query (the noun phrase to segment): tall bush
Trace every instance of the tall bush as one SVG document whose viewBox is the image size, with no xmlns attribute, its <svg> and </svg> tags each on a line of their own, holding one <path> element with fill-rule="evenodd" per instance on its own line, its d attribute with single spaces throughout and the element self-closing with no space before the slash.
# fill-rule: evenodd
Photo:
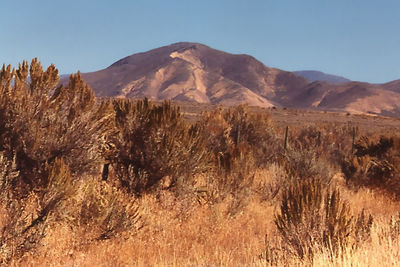
<svg viewBox="0 0 400 267">
<path fill-rule="evenodd" d="M 163 179 L 168 179 L 168 187 L 172 187 L 181 181 L 185 181 L 196 173 L 201 173 L 209 168 L 209 154 L 205 145 L 204 139 L 196 125 L 190 126 L 184 120 L 178 108 L 166 101 L 159 105 L 153 103 L 147 99 L 134 102 L 130 100 L 114 100 L 115 118 L 118 134 L 114 140 L 116 151 L 113 161 L 116 172 L 122 183 L 137 194 L 150 189 L 155 186 Z"/>
<path fill-rule="evenodd" d="M 33 59 L 30 65 L 25 61 L 15 70 L 8 66 L 3 66 L 0 72 L 0 150 L 6 151 L 8 155 L 15 153 L 18 168 L 25 183 L 32 187 L 43 182 L 41 176 L 47 163 L 51 163 L 58 157 L 63 157 L 73 173 L 81 173 L 93 171 L 97 168 L 101 157 L 101 148 L 105 142 L 105 135 L 111 128 L 112 110 L 107 102 L 97 103 L 93 91 L 82 79 L 79 73 L 71 75 L 67 86 L 59 85 L 58 71 L 52 64 L 45 71 L 37 59 Z"/>
</svg>

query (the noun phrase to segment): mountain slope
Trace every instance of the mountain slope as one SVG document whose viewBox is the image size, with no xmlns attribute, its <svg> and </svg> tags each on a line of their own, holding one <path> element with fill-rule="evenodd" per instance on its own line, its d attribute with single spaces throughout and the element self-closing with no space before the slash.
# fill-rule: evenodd
<svg viewBox="0 0 400 267">
<path fill-rule="evenodd" d="M 312 82 L 290 100 L 293 107 L 310 108 L 314 108 L 324 110 L 329 110 L 344 111 L 358 113 L 379 114 L 383 115 L 400 116 L 400 93 L 386 89 L 384 85 L 380 85 L 358 82 L 352 82 L 336 85 L 325 82 Z"/>
<path fill-rule="evenodd" d="M 346 78 L 340 76 L 328 74 L 325 73 L 320 71 L 309 70 L 305 70 L 303 71 L 294 71 L 293 73 L 306 79 L 311 82 L 318 81 L 323 81 L 328 82 L 334 84 L 339 84 L 343 83 L 350 82 L 350 80 Z"/>
<path fill-rule="evenodd" d="M 121 59 L 105 69 L 96 72 L 82 73 L 83 77 L 99 97 L 119 97 L 140 98 L 147 97 L 154 100 L 160 100 L 169 99 L 183 101 L 229 105 L 244 103 L 254 106 L 268 107 L 275 106 L 283 106 L 297 108 L 343 111 L 350 112 L 400 116 L 400 80 L 382 84 L 372 84 L 360 82 L 344 82 L 343 78 L 339 78 L 318 72 L 312 72 L 314 78 L 331 81 L 316 81 L 310 82 L 294 73 L 268 67 L 249 55 L 236 55 L 216 50 L 202 44 L 182 42 L 132 55 Z M 305 76 L 311 73 L 307 71 L 299 74 Z M 61 80 L 66 82 L 66 76 Z"/>
<path fill-rule="evenodd" d="M 384 89 L 400 93 L 400 79 L 398 80 L 392 81 L 381 85 Z"/>
<path fill-rule="evenodd" d="M 135 54 L 117 61 L 106 69 L 95 72 L 82 74 L 83 78 L 93 87 L 97 96 L 127 97 L 138 98 L 146 97 L 158 100 L 169 99 L 195 102 L 232 105 L 242 103 L 247 103 L 251 105 L 267 107 L 275 105 L 291 90 L 298 90 L 307 84 L 306 80 L 291 73 L 267 67 L 249 55 L 235 55 L 216 50 L 197 43 L 177 43 L 172 45 L 159 48 L 143 53 Z"/>
</svg>

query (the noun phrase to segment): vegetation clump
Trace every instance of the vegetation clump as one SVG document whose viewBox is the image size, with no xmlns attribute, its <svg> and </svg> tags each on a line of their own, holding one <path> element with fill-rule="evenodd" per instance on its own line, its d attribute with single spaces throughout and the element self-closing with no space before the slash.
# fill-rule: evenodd
<svg viewBox="0 0 400 267">
<path fill-rule="evenodd" d="M 400 163 L 400 143 L 398 138 L 380 137 L 379 141 L 375 142 L 371 141 L 367 136 L 362 136 L 354 146 L 354 153 L 348 157 L 344 157 L 342 163 L 342 170 L 348 182 L 356 186 L 362 186 L 377 187 L 383 189 L 397 198 L 400 191 L 400 175 L 398 167 Z"/>
<path fill-rule="evenodd" d="M 71 75 L 67 86 L 59 85 L 58 70 L 52 65 L 44 71 L 38 60 L 34 58 L 30 65 L 25 61 L 17 69 L 13 69 L 9 66 L 4 66 L 0 72 L 0 127 L 0 151 L 5 151 L 7 156 L 15 155 L 17 167 L 20 172 L 21 180 L 21 186 L 28 185 L 29 190 L 44 182 L 42 176 L 47 164 L 53 163 L 56 158 L 62 157 L 74 174 L 81 174 L 95 171 L 102 159 L 101 149 L 105 144 L 105 135 L 111 128 L 112 117 L 107 111 L 106 104 L 97 102 L 92 90 L 82 79 L 79 73 Z"/>
<path fill-rule="evenodd" d="M 73 195 L 74 191 L 68 166 L 64 164 L 63 160 L 56 159 L 53 164 L 46 166 L 46 181 L 42 186 L 37 188 L 26 196 L 20 196 L 11 186 L 10 180 L 16 179 L 19 174 L 13 167 L 14 163 L 8 163 L 2 155 L 0 158 L 1 188 L 1 203 L 0 208 L 2 212 L 1 217 L 0 245 L 1 249 L 0 258 L 1 263 L 6 264 L 30 251 L 34 250 L 40 245 L 42 240 L 46 235 L 46 231 L 51 225 L 55 218 L 60 217 L 63 212 L 65 201 Z"/>
<path fill-rule="evenodd" d="M 241 198 L 247 197 L 254 178 L 255 172 L 258 168 L 263 168 L 275 159 L 280 148 L 280 146 L 275 134 L 274 127 L 268 114 L 264 113 L 251 113 L 246 105 L 241 105 L 236 107 L 225 110 L 221 108 L 203 114 L 201 119 L 196 124 L 201 130 L 201 134 L 205 137 L 206 141 L 207 150 L 210 151 L 214 160 L 213 177 L 207 182 L 208 190 L 214 201 L 223 199 L 229 195 L 241 196 Z"/>
<path fill-rule="evenodd" d="M 206 148 L 204 138 L 196 125 L 190 125 L 185 121 L 180 113 L 179 108 L 166 101 L 159 105 L 153 104 L 150 100 L 145 99 L 134 102 L 130 100 L 114 100 L 115 118 L 118 135 L 112 140 L 115 144 L 116 152 L 112 160 L 118 177 L 123 185 L 135 193 L 141 193 L 151 189 L 164 179 L 168 179 L 168 187 L 172 187 L 178 183 L 187 182 L 193 175 L 206 171 L 209 167 L 209 154 Z"/>
<path fill-rule="evenodd" d="M 131 232 L 140 229 L 142 222 L 138 204 L 135 198 L 130 199 L 122 192 L 115 187 L 104 182 L 89 179 L 80 185 L 80 189 L 82 196 L 75 202 L 77 210 L 73 215 L 73 222 L 86 231 L 83 233 L 87 238 L 88 242 L 95 240 L 105 240 Z"/>
<path fill-rule="evenodd" d="M 360 242 L 368 238 L 373 221 L 372 216 L 365 216 L 364 211 L 356 217 L 351 213 L 349 204 L 342 199 L 338 190 L 330 190 L 323 186 L 321 180 L 315 178 L 311 178 L 295 182 L 283 193 L 280 211 L 275 218 L 275 224 L 284 242 L 284 248 L 293 255 L 297 256 L 301 259 L 307 259 L 312 261 L 315 254 L 320 253 L 325 249 L 329 251 L 332 256 L 337 256 L 342 254 L 348 247 L 353 248 L 357 247 Z"/>
</svg>

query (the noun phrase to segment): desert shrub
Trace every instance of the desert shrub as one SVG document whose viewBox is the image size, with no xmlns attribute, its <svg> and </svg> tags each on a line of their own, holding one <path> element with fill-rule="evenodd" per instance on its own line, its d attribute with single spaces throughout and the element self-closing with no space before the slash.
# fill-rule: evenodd
<svg viewBox="0 0 400 267">
<path fill-rule="evenodd" d="M 222 154 L 226 153 L 230 153 L 234 146 L 245 146 L 250 150 L 255 160 L 257 166 L 263 165 L 274 159 L 279 143 L 277 141 L 273 125 L 269 115 L 265 113 L 253 113 L 248 111 L 248 106 L 241 105 L 227 110 L 219 109 L 203 114 L 198 124 L 201 126 L 203 133 L 207 138 L 207 143 L 210 150 L 213 151 L 216 159 Z"/>
<path fill-rule="evenodd" d="M 276 162 L 284 168 L 286 172 L 286 178 L 281 180 L 283 184 L 291 183 L 291 179 L 304 179 L 318 177 L 325 185 L 329 184 L 335 172 L 340 170 L 340 162 L 344 154 L 350 153 L 352 145 L 352 134 L 355 129 L 347 125 L 343 126 L 333 125 L 322 125 L 318 126 L 313 126 L 290 128 L 289 133 L 290 136 L 287 148 L 279 153 Z"/>
<path fill-rule="evenodd" d="M 361 157 L 367 155 L 373 157 L 381 158 L 382 157 L 388 152 L 390 148 L 392 148 L 394 144 L 394 140 L 391 138 L 387 138 L 382 136 L 377 143 L 371 142 L 368 137 L 364 136 L 362 136 L 359 140 L 354 146 L 355 152 L 354 154 L 359 157 Z"/>
<path fill-rule="evenodd" d="M 16 70 L 4 65 L 0 73 L 0 140 L 0 150 L 7 151 L 6 155 L 16 154 L 17 167 L 25 184 L 29 184 L 31 189 L 42 183 L 43 175 L 47 163 L 51 163 L 57 158 L 63 157 L 65 162 L 70 166 L 72 173 L 94 171 L 98 166 L 101 156 L 100 152 L 105 140 L 104 136 L 111 127 L 112 110 L 107 102 L 97 103 L 92 90 L 81 78 L 80 74 L 71 75 L 68 86 L 58 85 L 59 81 L 58 70 L 52 65 L 44 71 L 38 60 L 34 59 L 29 66 L 25 60 Z"/>
<path fill-rule="evenodd" d="M 254 175 L 257 169 L 264 167 L 275 158 L 279 144 L 276 140 L 274 129 L 268 114 L 264 113 L 252 113 L 248 111 L 248 107 L 243 104 L 234 108 L 224 110 L 220 108 L 210 112 L 204 113 L 197 124 L 206 140 L 207 147 L 214 157 L 214 170 L 210 173 L 208 185 L 209 195 L 212 201 L 218 201 L 223 199 L 229 195 L 235 195 L 238 203 L 250 193 L 249 189 L 253 181 Z"/>
<path fill-rule="evenodd" d="M 298 149 L 305 149 L 309 150 L 314 149 L 321 147 L 324 140 L 324 133 L 322 129 L 314 126 L 309 126 L 306 128 L 302 128 L 294 141 L 292 146 L 296 147 Z"/>
<path fill-rule="evenodd" d="M 2 186 L 1 199 L 0 248 L 0 259 L 2 264 L 8 264 L 14 260 L 17 260 L 26 253 L 35 249 L 40 245 L 42 240 L 46 235 L 46 230 L 50 225 L 53 219 L 60 218 L 65 211 L 63 211 L 65 200 L 71 197 L 74 192 L 68 167 L 64 164 L 63 160 L 56 159 L 53 164 L 46 166 L 46 182 L 40 187 L 38 187 L 27 195 L 22 197 L 18 195 L 7 180 L 14 179 L 20 174 L 12 166 L 16 164 L 5 162 L 5 157 L 0 157 L 0 172 L 2 175 L 1 188 Z"/>
<path fill-rule="evenodd" d="M 288 182 L 287 178 L 287 174 L 285 170 L 282 166 L 277 163 L 272 163 L 265 168 L 257 171 L 254 177 L 252 188 L 252 192 L 257 194 L 261 202 L 267 201 L 271 203 L 271 204 L 275 204 L 279 197 L 279 194 L 283 188 L 286 188 Z"/>
<path fill-rule="evenodd" d="M 354 146 L 354 153 L 349 156 L 344 157 L 341 164 L 342 170 L 349 184 L 357 186 L 369 186 L 381 188 L 396 196 L 400 191 L 400 175 L 398 167 L 400 163 L 400 143 L 398 138 L 394 138 L 382 137 L 376 142 L 371 141 L 369 137 L 362 136 Z"/>
<path fill-rule="evenodd" d="M 282 183 L 291 183 L 291 180 L 304 179 L 319 177 L 324 184 L 329 184 L 333 174 L 333 171 L 331 167 L 329 162 L 324 158 L 318 157 L 317 151 L 309 150 L 296 150 L 292 148 L 288 149 L 280 155 L 280 159 L 277 161 L 284 169 L 286 173 L 286 177 L 282 178 Z"/>
<path fill-rule="evenodd" d="M 95 240 L 102 240 L 109 239 L 122 234 L 126 237 L 125 233 L 129 232 L 133 233 L 141 227 L 142 223 L 138 204 L 136 199 L 130 195 L 125 194 L 115 187 L 97 179 L 88 179 L 82 182 L 80 189 L 81 195 L 74 205 L 78 208 L 75 212 L 73 221 L 77 224 L 78 228 L 82 229 L 88 242 Z"/>
<path fill-rule="evenodd" d="M 141 193 L 154 187 L 162 180 L 168 178 L 169 188 L 180 182 L 185 182 L 194 174 L 203 172 L 209 168 L 210 159 L 204 140 L 197 125 L 188 125 L 184 120 L 178 108 L 166 101 L 159 105 L 153 104 L 150 100 L 145 99 L 134 102 L 130 100 L 117 100 L 113 101 L 116 117 L 116 123 L 119 133 L 114 140 L 116 151 L 113 164 L 117 174 L 123 185 L 136 193 Z"/>
<path fill-rule="evenodd" d="M 291 129 L 291 137 L 289 140 L 289 147 L 294 150 L 305 151 L 311 151 L 317 158 L 327 160 L 325 161 L 333 167 L 340 165 L 340 162 L 343 155 L 348 155 L 352 148 L 352 139 L 357 129 L 349 125 L 344 125 L 342 126 L 334 124 L 327 124 L 329 125 L 310 126 L 303 128 L 295 129 Z"/>
<path fill-rule="evenodd" d="M 298 180 L 283 192 L 282 201 L 280 207 L 280 211 L 275 217 L 275 224 L 283 241 L 283 247 L 291 254 L 302 259 L 312 260 L 315 254 L 325 249 L 330 251 L 332 257 L 337 256 L 347 248 L 356 248 L 358 244 L 368 238 L 372 222 L 372 216 L 366 216 L 363 211 L 356 219 L 352 214 L 348 203 L 342 200 L 337 189 L 332 191 L 325 187 L 320 179 L 314 179 Z"/>
<path fill-rule="evenodd" d="M 11 197 L 6 198 L 2 195 L 1 211 L 0 254 L 0 264 L 7 265 L 17 260 L 26 253 L 35 249 L 39 244 L 40 246 L 42 240 L 45 236 L 45 232 L 47 225 L 40 220 L 40 223 L 36 223 L 31 227 L 33 221 L 32 217 L 36 218 L 36 210 L 38 209 L 37 200 L 35 195 L 30 195 L 22 199 L 18 199 Z"/>
<path fill-rule="evenodd" d="M 265 167 L 267 163 L 272 161 L 276 154 L 276 149 L 272 149 L 279 144 L 275 140 L 274 130 L 269 115 L 264 113 L 253 113 L 249 112 L 247 106 L 242 105 L 230 109 L 224 110 L 220 108 L 213 111 L 204 113 L 200 119 L 196 124 L 201 131 L 201 135 L 205 138 L 207 150 L 212 154 L 214 161 L 214 168 L 209 172 L 206 187 L 208 202 L 219 202 L 230 196 L 235 200 L 232 203 L 232 207 L 228 209 L 228 214 L 233 215 L 239 211 L 248 195 L 251 194 L 251 186 L 253 182 L 255 173 L 258 168 Z"/>
<path fill-rule="evenodd" d="M 357 128 L 348 124 L 343 125 L 333 124 L 322 124 L 315 126 L 308 126 L 304 128 L 297 129 L 293 134 L 293 138 L 291 145 L 297 148 L 304 149 L 316 149 L 320 152 L 325 152 L 336 149 L 347 152 L 351 150 L 352 141 L 352 137 Z"/>
<path fill-rule="evenodd" d="M 248 146 L 241 144 L 231 147 L 224 153 L 220 153 L 217 158 L 217 165 L 215 170 L 209 173 L 209 180 L 207 185 L 209 196 L 211 202 L 219 202 L 224 200 L 229 196 L 233 197 L 232 205 L 227 212 L 231 215 L 236 214 L 243 207 L 244 202 L 251 193 L 250 189 L 253 183 L 255 173 L 257 169 L 256 165 L 256 161 Z"/>
<path fill-rule="evenodd" d="M 19 225 L 23 217 L 22 205 L 20 203 L 14 196 L 12 188 L 12 184 L 13 180 L 18 178 L 19 174 L 15 167 L 15 162 L 8 160 L 8 158 L 4 156 L 4 153 L 0 153 L 0 263 L 5 265 L 10 262 L 17 253 L 19 243 L 15 241 L 22 230 Z"/>
<path fill-rule="evenodd" d="M 72 180 L 72 175 L 69 166 L 65 163 L 63 159 L 56 158 L 53 163 L 46 165 L 46 178 L 44 184 L 40 187 L 35 188 L 34 190 L 38 197 L 41 210 L 37 219 L 38 220 L 43 220 L 47 217 L 50 212 L 57 210 L 58 216 L 64 217 L 62 213 L 67 211 L 64 210 L 65 200 L 73 197 L 76 192 L 76 189 Z"/>
</svg>

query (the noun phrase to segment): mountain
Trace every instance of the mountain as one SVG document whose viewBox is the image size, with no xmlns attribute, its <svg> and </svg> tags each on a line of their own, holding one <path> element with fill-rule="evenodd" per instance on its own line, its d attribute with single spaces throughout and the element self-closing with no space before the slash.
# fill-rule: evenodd
<svg viewBox="0 0 400 267">
<path fill-rule="evenodd" d="M 147 97 L 154 100 L 170 99 L 174 100 L 227 105 L 233 105 L 244 103 L 254 106 L 268 107 L 277 106 L 323 110 L 328 110 L 396 116 L 400 116 L 400 80 L 382 84 L 372 84 L 360 82 L 350 82 L 344 78 L 312 71 L 298 72 L 290 72 L 268 67 L 249 55 L 236 55 L 213 49 L 202 44 L 195 43 L 181 42 L 125 57 L 106 68 L 95 72 L 83 73 L 82 76 L 93 89 L 98 97 L 118 97 L 141 98 Z M 61 82 L 67 82 L 67 77 L 62 77 Z"/>
<path fill-rule="evenodd" d="M 186 43 L 178 43 L 129 56 L 118 61 L 105 69 L 95 72 L 81 74 L 87 83 L 93 88 L 98 97 L 122 97 L 141 98 L 146 97 L 157 100 L 167 99 L 229 105 L 235 105 L 241 103 L 257 106 L 268 107 L 279 104 L 291 91 L 298 90 L 308 84 L 307 80 L 292 73 L 273 68 L 269 68 L 249 55 L 235 55 L 216 50 L 202 44 Z"/>
<path fill-rule="evenodd" d="M 310 70 L 305 70 L 303 71 L 294 71 L 295 74 L 304 78 L 311 82 L 318 81 L 324 81 L 329 82 L 335 84 L 339 84 L 343 83 L 350 82 L 350 80 L 346 78 L 340 76 L 328 74 L 325 73 L 320 71 Z"/>
<path fill-rule="evenodd" d="M 313 108 L 323 110 L 327 110 L 344 111 L 356 113 L 378 114 L 381 115 L 400 116 L 400 94 L 394 91 L 387 90 L 383 85 L 379 85 L 359 82 L 352 82 L 341 84 L 332 84 L 325 82 L 317 82 L 319 81 L 308 84 L 307 86 L 291 99 L 293 106 L 299 108 Z"/>
<path fill-rule="evenodd" d="M 400 93 L 400 80 L 394 80 L 396 81 L 387 82 L 389 83 L 382 84 L 382 87 L 387 90 L 389 90 Z"/>
</svg>

